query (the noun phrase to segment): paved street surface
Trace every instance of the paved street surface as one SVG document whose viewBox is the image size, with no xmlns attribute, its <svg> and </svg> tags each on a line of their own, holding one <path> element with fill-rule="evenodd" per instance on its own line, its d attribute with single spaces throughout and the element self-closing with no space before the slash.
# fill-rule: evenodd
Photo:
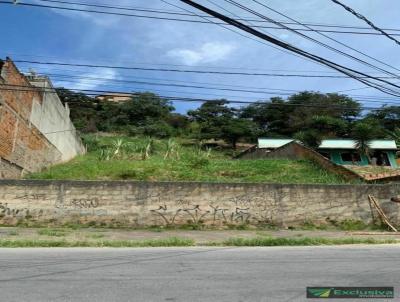
<svg viewBox="0 0 400 302">
<path fill-rule="evenodd" d="M 97 301 L 187 301 L 305 301 L 305 286 L 395 286 L 396 298 L 388 301 L 400 301 L 400 246 L 386 246 L 306 247 L 232 248 L 172 248 L 124 249 L 0 249 L 0 267 L 1 301 Z"/>
</svg>

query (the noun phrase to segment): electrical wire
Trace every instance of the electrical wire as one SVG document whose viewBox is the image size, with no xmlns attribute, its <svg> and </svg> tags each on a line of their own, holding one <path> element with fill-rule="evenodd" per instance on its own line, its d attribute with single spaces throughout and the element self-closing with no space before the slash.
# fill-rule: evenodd
<svg viewBox="0 0 400 302">
<path fill-rule="evenodd" d="M 269 102 L 251 101 L 241 101 L 237 100 L 223 99 L 225 102 L 233 104 L 268 104 L 280 106 L 289 106 L 311 108 L 327 108 L 347 110 L 355 110 L 358 108 L 341 106 L 337 105 L 333 106 L 328 104 L 323 104 L 319 105 L 315 104 L 290 104 L 286 103 L 278 104 Z M 34 86 L 20 85 L 6 84 L 2 84 L 0 87 L 0 91 L 30 92 L 45 93 L 53 93 L 57 94 L 57 89 L 53 88 L 46 88 Z M 83 89 L 70 89 L 78 93 L 81 92 L 88 96 L 97 96 L 100 94 L 108 94 L 114 96 L 120 96 L 125 97 L 128 95 L 134 98 L 140 98 L 142 92 L 111 91 L 109 90 Z M 187 102 L 218 102 L 221 100 L 197 98 L 186 97 L 168 96 L 164 96 L 155 96 L 154 99 L 164 99 L 172 101 Z M 384 110 L 384 107 L 359 106 L 360 109 L 365 110 Z"/>
<path fill-rule="evenodd" d="M 312 28 L 306 24 L 302 23 L 279 11 L 275 9 L 274 9 L 267 5 L 257 0 L 251 0 L 254 2 L 265 8 L 278 14 L 294 22 L 299 25 L 303 26 L 320 35 L 345 47 L 362 55 L 377 62 L 390 68 L 392 68 L 398 71 L 400 71 L 400 69 L 397 68 L 387 63 L 375 58 L 371 56 L 344 43 Z M 294 31 L 297 32 L 297 30 Z M 281 23 L 283 22 L 278 22 Z"/>
<path fill-rule="evenodd" d="M 163 72 L 193 73 L 198 74 L 209 74 L 232 75 L 255 76 L 285 77 L 293 77 L 316 78 L 338 78 L 340 79 L 351 78 L 350 76 L 332 75 L 315 75 L 293 74 L 260 73 L 236 72 L 222 71 L 200 70 L 179 69 L 155 68 L 151 68 L 128 66 L 107 65 L 97 64 L 82 64 L 76 63 L 54 62 L 37 61 L 27 60 L 13 60 L 13 62 L 18 63 L 25 63 L 39 65 L 45 65 L 68 66 L 76 67 L 99 68 L 104 68 L 126 70 L 158 71 Z M 373 78 L 380 79 L 391 79 L 394 77 L 388 76 L 382 76 Z M 372 77 L 365 74 L 365 75 L 358 78 L 363 78 L 367 79 Z"/>
<path fill-rule="evenodd" d="M 233 0 L 223 0 L 226 2 L 234 5 L 263 19 L 268 20 L 279 26 L 288 30 L 302 37 L 334 52 L 340 54 L 344 56 L 360 63 L 374 69 L 399 78 L 397 75 L 384 69 L 374 65 L 366 61 L 338 49 L 320 41 L 297 31 L 279 22 L 267 17 L 266 16 L 247 7 Z M 326 34 L 318 33 L 321 35 L 329 38 L 337 43 L 341 44 L 341 45 L 346 47 L 363 55 L 378 61 L 378 60 L 349 46 L 337 40 L 325 35 Z M 268 7 L 263 4 L 255 0 L 252 1 L 261 5 L 264 7 Z"/>
<path fill-rule="evenodd" d="M 394 38 L 383 30 L 377 26 L 367 18 L 350 7 L 344 4 L 337 0 L 330 0 L 333 2 L 339 5 L 349 12 L 355 16 L 359 19 L 363 20 L 365 22 L 374 29 L 393 41 L 397 44 L 400 45 L 400 41 Z"/>
<path fill-rule="evenodd" d="M 207 17 L 202 15 L 191 14 L 172 11 L 167 11 L 158 9 L 126 7 L 120 6 L 103 5 L 79 2 L 43 0 L 36 0 L 38 1 L 45 2 L 83 6 L 101 8 L 106 8 L 116 10 L 136 11 L 143 12 L 164 14 L 171 15 L 178 15 L 192 17 Z M 371 28 L 358 26 L 325 24 L 317 23 L 303 22 L 303 24 L 316 27 L 338 28 L 351 29 L 359 29 L 363 30 Z M 323 32 L 345 34 L 375 35 L 382 35 L 382 33 L 370 32 L 346 31 L 328 30 L 318 29 L 319 32 Z M 18 4 L 24 6 L 24 5 L 28 6 L 58 9 L 63 9 L 63 7 L 36 5 L 31 3 L 27 3 L 6 1 L 0 1 L 1 4 Z M 212 22 L 198 22 L 198 20 L 177 19 L 171 18 L 158 18 L 162 20 L 178 21 L 200 23 L 216 24 Z M 236 20 L 263 23 L 269 23 L 268 21 L 244 18 L 240 18 Z M 130 16 L 135 17 L 157 19 L 157 16 L 135 15 L 124 14 L 123 16 Z M 267 26 L 257 26 L 258 28 L 275 29 L 281 30 L 282 28 Z M 386 31 L 400 31 L 400 29 L 387 28 Z M 298 28 L 299 31 L 311 31 L 310 29 Z M 101 13 L 103 12 L 92 11 L 86 10 L 90 13 Z M 290 25 L 297 24 L 290 22 L 281 22 Z M 400 36 L 400 34 L 390 34 L 393 36 Z M 113 12 L 106 12 L 109 14 L 113 14 Z M 222 25 L 225 23 L 218 23 Z"/>
<path fill-rule="evenodd" d="M 198 9 L 221 20 L 238 28 L 273 44 L 311 59 L 316 62 L 321 63 L 350 77 L 362 83 L 388 94 L 395 96 L 400 96 L 399 91 L 383 86 L 383 83 L 400 89 L 400 86 L 387 81 L 370 76 L 366 74 L 326 59 L 317 55 L 310 53 L 292 45 L 274 38 L 251 27 L 206 7 L 190 0 L 180 0 L 180 1 Z M 373 82 L 362 79 L 360 76 L 368 77 Z"/>
</svg>

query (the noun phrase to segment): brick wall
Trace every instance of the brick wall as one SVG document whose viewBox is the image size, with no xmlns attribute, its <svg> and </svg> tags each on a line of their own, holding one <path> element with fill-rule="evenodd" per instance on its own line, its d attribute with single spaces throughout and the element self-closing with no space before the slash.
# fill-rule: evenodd
<svg viewBox="0 0 400 302">
<path fill-rule="evenodd" d="M 400 185 L 294 185 L 272 184 L 198 183 L 136 182 L 52 181 L 0 180 L 0 223 L 13 225 L 21 221 L 52 223 L 56 224 L 69 223 L 80 223 L 115 224 L 129 226 L 174 225 L 192 223 L 202 223 L 212 225 L 240 224 L 244 223 L 257 224 L 271 223 L 290 226 L 309 221 L 320 223 L 352 219 L 370 222 L 372 218 L 368 200 L 368 194 L 375 196 L 392 221 L 400 225 L 400 205 L 389 200 L 400 195 Z"/>
<path fill-rule="evenodd" d="M 41 102 L 43 96 L 39 91 L 34 89 L 24 75 L 19 72 L 14 64 L 9 59 L 1 64 L 0 85 L 1 88 L 0 93 L 0 157 L 4 162 L 0 167 L 0 177 L 19 177 L 22 172 L 30 172 L 37 171 L 51 164 L 61 160 L 61 154 L 30 121 L 33 102 Z"/>
</svg>

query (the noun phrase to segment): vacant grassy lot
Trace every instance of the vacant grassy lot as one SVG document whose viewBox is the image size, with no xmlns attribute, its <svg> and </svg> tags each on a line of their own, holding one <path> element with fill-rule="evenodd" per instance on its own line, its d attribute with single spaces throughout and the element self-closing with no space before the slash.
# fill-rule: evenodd
<svg viewBox="0 0 400 302">
<path fill-rule="evenodd" d="M 212 150 L 196 145 L 189 145 L 186 141 L 168 140 L 156 140 L 143 138 L 109 137 L 97 138 L 93 136 L 88 136 L 84 138 L 88 146 L 88 154 L 76 158 L 70 162 L 54 166 L 42 172 L 26 176 L 32 179 L 67 179 L 90 180 L 134 180 L 157 181 L 199 181 L 222 182 L 261 182 L 284 183 L 344 183 L 343 179 L 324 170 L 310 162 L 306 161 L 278 160 L 235 160 L 225 151 Z"/>
</svg>

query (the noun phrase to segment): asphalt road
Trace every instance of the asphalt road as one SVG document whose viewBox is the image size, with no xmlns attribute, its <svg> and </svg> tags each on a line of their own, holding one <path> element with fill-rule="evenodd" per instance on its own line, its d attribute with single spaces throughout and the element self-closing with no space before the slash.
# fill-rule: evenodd
<svg viewBox="0 0 400 302">
<path fill-rule="evenodd" d="M 97 301 L 187 301 L 307 301 L 305 294 L 305 286 L 395 286 L 395 298 L 388 301 L 400 301 L 400 250 L 400 246 L 346 246 L 348 247 L 234 248 L 167 248 L 131 249 L 0 249 L 0 301 Z"/>
</svg>

